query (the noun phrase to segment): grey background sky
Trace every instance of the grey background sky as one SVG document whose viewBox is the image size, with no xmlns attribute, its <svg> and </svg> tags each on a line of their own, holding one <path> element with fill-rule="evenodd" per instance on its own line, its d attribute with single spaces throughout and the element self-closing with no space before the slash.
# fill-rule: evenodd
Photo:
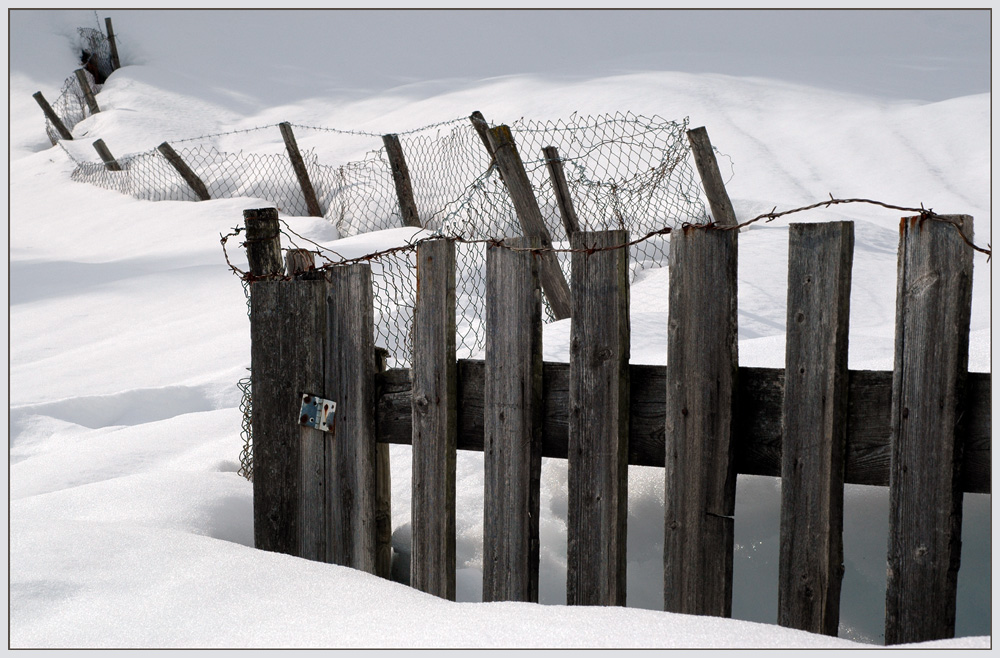
<svg viewBox="0 0 1000 658">
<path fill-rule="evenodd" d="M 667 70 L 765 77 L 890 98 L 934 101 L 991 90 L 990 10 L 438 10 L 172 10 L 102 10 L 99 17 L 111 16 L 121 40 L 135 63 L 174 64 L 178 69 L 197 76 L 199 57 L 213 56 L 213 69 L 227 72 L 226 86 L 252 93 L 265 105 L 301 100 L 303 76 L 312 76 L 316 95 L 363 95 L 405 85 L 414 93 L 440 91 L 443 86 L 497 76 L 527 74 L 564 77 L 590 77 L 648 70 Z M 11 70 L 40 64 L 27 61 L 31 45 L 18 29 L 19 22 L 61 24 L 59 11 L 41 13 L 13 11 L 10 16 Z M 315 80 L 316 60 L 327 62 L 324 76 Z M 75 19 L 88 12 L 71 11 Z"/>
</svg>

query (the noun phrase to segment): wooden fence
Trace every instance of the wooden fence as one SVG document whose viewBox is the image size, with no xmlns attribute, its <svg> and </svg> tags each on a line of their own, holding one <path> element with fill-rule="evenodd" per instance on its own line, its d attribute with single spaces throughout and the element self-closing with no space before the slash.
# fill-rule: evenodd
<svg viewBox="0 0 1000 658">
<path fill-rule="evenodd" d="M 578 233 L 572 239 L 572 326 L 569 364 L 542 363 L 538 240 L 521 238 L 487 250 L 487 341 L 485 361 L 455 361 L 455 249 L 447 238 L 418 244 L 413 368 L 383 371 L 373 340 L 371 272 L 367 264 L 284 272 L 275 209 L 245 212 L 251 284 L 255 539 L 257 546 L 388 575 L 388 443 L 413 445 L 411 586 L 449 599 L 455 596 L 455 450 L 482 450 L 485 459 L 484 600 L 537 601 L 540 457 L 568 459 L 567 602 L 572 605 L 625 605 L 627 465 L 665 466 L 665 610 L 728 617 L 731 611 L 736 473 L 782 477 L 779 624 L 834 635 L 839 623 L 844 483 L 874 484 L 891 488 L 885 640 L 890 644 L 953 637 L 963 491 L 990 493 L 991 375 L 967 373 L 972 254 L 953 224 L 971 236 L 971 216 L 901 220 L 895 366 L 892 372 L 848 371 L 847 345 L 853 238 L 852 222 L 790 225 L 786 359 L 785 369 L 744 368 L 737 365 L 736 231 L 695 226 L 671 234 L 667 367 L 629 365 L 627 255 L 625 231 Z M 326 431 L 301 424 L 303 394 L 336 404 Z"/>
</svg>

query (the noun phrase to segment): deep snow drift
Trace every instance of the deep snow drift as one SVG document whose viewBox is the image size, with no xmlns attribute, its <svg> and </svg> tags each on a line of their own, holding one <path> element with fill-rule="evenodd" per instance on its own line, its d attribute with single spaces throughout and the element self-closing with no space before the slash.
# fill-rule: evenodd
<svg viewBox="0 0 1000 658">
<path fill-rule="evenodd" d="M 734 618 L 722 620 L 662 613 L 663 470 L 629 469 L 629 609 L 565 608 L 565 463 L 547 459 L 542 476 L 541 597 L 543 605 L 481 603 L 483 465 L 481 455 L 460 452 L 458 463 L 458 600 L 453 604 L 352 570 L 253 550 L 251 485 L 237 474 L 241 447 L 238 381 L 249 366 L 249 327 L 242 287 L 225 266 L 218 238 L 240 222 L 242 209 L 268 206 L 268 200 L 243 198 L 194 203 L 144 202 L 69 180 L 74 164 L 60 147 L 50 147 L 32 93 L 40 89 L 51 98 L 61 81 L 27 65 L 10 71 L 10 643 L 12 647 L 540 646 L 545 647 L 852 647 L 881 642 L 888 510 L 886 489 L 852 486 L 845 493 L 845 573 L 839 639 L 780 629 L 776 621 L 779 480 L 741 476 L 737 492 Z M 285 121 L 381 133 L 406 130 L 479 111 L 498 124 L 523 116 L 541 119 L 623 110 L 704 124 L 719 151 L 738 218 L 805 205 L 835 195 L 974 215 L 977 245 L 990 243 L 990 95 L 930 103 L 876 100 L 768 80 L 653 72 L 564 83 L 520 76 L 489 80 L 414 99 L 404 89 L 359 101 L 321 96 L 292 105 L 261 107 L 240 97 L 206 67 L 187 76 L 154 59 L 115 72 L 99 95 L 103 112 L 77 125 L 69 149 L 77 158 L 95 159 L 89 143 L 100 136 L 120 154 L 148 150 L 161 142 Z M 869 206 L 849 206 L 790 217 L 791 221 L 855 220 L 856 242 L 851 309 L 850 368 L 889 370 L 892 363 L 898 213 Z M 740 357 L 742 365 L 783 367 L 787 221 L 756 225 L 740 235 Z M 989 647 L 991 609 L 991 497 L 966 495 L 957 633 L 963 637 L 933 646 Z M 667 272 L 651 270 L 642 273 L 632 288 L 632 362 L 665 363 Z M 981 254 L 975 257 L 970 370 L 991 371 L 990 266 Z M 394 542 L 404 558 L 409 533 L 409 449 L 395 446 L 392 452 Z M 336 234 L 323 219 L 286 217 L 297 232 L 330 247 Z M 569 322 L 546 326 L 545 359 L 568 359 Z M 58 50 L 66 40 L 36 22 L 39 50 Z M 351 239 L 375 250 L 399 237 L 374 234 Z M 322 135 L 299 140 L 302 147 L 335 151 Z M 248 150 L 280 148 L 277 128 L 268 143 L 242 144 Z M 66 48 L 65 76 L 76 66 Z"/>
</svg>

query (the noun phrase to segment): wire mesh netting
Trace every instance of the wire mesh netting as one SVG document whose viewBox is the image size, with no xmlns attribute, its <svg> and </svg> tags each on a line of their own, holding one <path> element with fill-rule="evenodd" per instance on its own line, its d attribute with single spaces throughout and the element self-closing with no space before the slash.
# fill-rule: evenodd
<svg viewBox="0 0 1000 658">
<path fill-rule="evenodd" d="M 86 78 L 92 92 L 96 94 L 102 89 L 104 81 L 113 72 L 110 43 L 102 30 L 93 28 L 78 28 L 78 43 L 83 74 Z M 50 106 L 68 131 L 72 131 L 73 127 L 91 115 L 84 91 L 75 73 L 64 81 L 59 95 Z M 59 131 L 46 116 L 46 132 L 52 144 L 56 144 L 61 138 Z"/>
</svg>

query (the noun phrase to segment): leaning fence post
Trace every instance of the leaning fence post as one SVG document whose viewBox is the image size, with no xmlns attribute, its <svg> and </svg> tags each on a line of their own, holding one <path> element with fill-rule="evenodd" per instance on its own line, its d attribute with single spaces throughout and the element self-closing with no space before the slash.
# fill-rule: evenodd
<svg viewBox="0 0 1000 658">
<path fill-rule="evenodd" d="M 671 233 L 667 359 L 665 505 L 665 609 L 670 612 L 728 617 L 731 613 L 736 471 L 733 456 L 734 407 L 738 368 L 737 345 L 737 231 L 686 226 Z"/>
<path fill-rule="evenodd" d="M 692 152 L 715 223 L 722 225 L 737 225 L 737 221 L 732 204 L 724 185 L 707 131 L 703 126 L 688 131 L 687 135 L 692 148 Z"/>
<path fill-rule="evenodd" d="M 289 122 L 283 122 L 278 125 L 290 160 L 304 196 L 309 216 L 322 217 L 323 213 L 318 202 L 315 191 L 309 176 Z"/>
<path fill-rule="evenodd" d="M 457 420 L 457 388 L 455 294 L 455 245 L 448 239 L 436 239 L 419 243 L 417 247 L 417 282 L 413 324 L 412 404 L 412 489 L 411 506 L 412 524 L 411 584 L 414 588 L 454 601 L 456 580 L 455 531 Z"/>
<path fill-rule="evenodd" d="M 626 605 L 626 542 L 629 415 L 629 304 L 627 231 L 617 230 L 591 233 L 577 233 L 572 237 L 573 321 L 571 328 L 570 358 L 567 547 L 567 604 L 572 605 Z"/>
<path fill-rule="evenodd" d="M 164 142 L 156 148 L 167 160 L 195 193 L 202 201 L 210 200 L 210 195 L 205 185 L 197 175 L 183 160 L 167 142 Z"/>
<path fill-rule="evenodd" d="M 889 534 L 885 634 L 886 644 L 912 643 L 953 637 L 955 632 L 956 592 L 960 556 L 963 494 L 958 480 L 961 460 L 960 434 L 968 359 L 973 263 L 973 252 L 956 229 L 960 229 L 971 242 L 974 218 L 967 215 L 953 215 L 932 219 L 910 217 L 901 219 L 897 289 L 895 354 L 893 375 Z"/>
<path fill-rule="evenodd" d="M 848 423 L 848 331 L 854 235 L 852 222 L 789 225 L 786 353 L 782 419 L 781 517 L 778 606 L 778 623 L 783 626 L 836 636 L 838 631 L 843 558 L 843 500 L 845 451 Z"/>
<path fill-rule="evenodd" d="M 538 601 L 540 484 L 542 444 L 542 323 L 538 260 L 531 251 L 515 249 L 540 246 L 537 239 L 507 238 L 504 246 L 487 248 L 485 377 L 484 386 L 484 464 L 485 470 L 483 550 L 483 601 Z"/>
<path fill-rule="evenodd" d="M 542 218 L 532 186 L 517 150 L 510 128 L 504 125 L 488 130 L 488 136 L 498 168 L 506 185 L 525 236 L 539 238 L 542 248 L 551 248 L 552 244 L 549 233 Z M 540 254 L 541 261 L 540 270 L 541 284 L 557 321 L 571 316 L 570 290 L 555 254 L 551 252 L 544 252 Z"/>
<path fill-rule="evenodd" d="M 408 168 L 398 136 L 394 134 L 387 134 L 382 137 L 390 167 L 400 208 L 400 212 L 403 225 L 418 228 L 422 227 L 419 218 Z"/>
<path fill-rule="evenodd" d="M 71 133 L 44 97 L 41 90 L 32 95 L 33 97 L 40 106 L 49 122 L 54 126 L 62 138 L 66 140 L 72 140 L 73 138 Z"/>
<path fill-rule="evenodd" d="M 102 139 L 98 139 L 93 144 L 93 146 L 101 158 L 105 166 L 108 171 L 121 171 L 121 167 Z"/>
<path fill-rule="evenodd" d="M 110 17 L 106 17 L 105 22 L 107 34 L 107 38 L 110 49 L 112 72 L 120 68 L 120 61 L 112 25 L 112 21 Z"/>
<path fill-rule="evenodd" d="M 371 267 L 367 262 L 331 268 L 328 272 L 329 286 L 327 301 L 327 344 L 325 369 L 325 396 L 336 404 L 335 421 L 327 454 L 327 489 L 329 517 L 328 561 L 376 574 L 377 530 L 376 460 L 374 311 Z"/>
<path fill-rule="evenodd" d="M 95 96 L 86 73 L 83 69 L 76 69 L 75 74 L 76 78 L 82 90 L 89 109 L 92 115 L 101 112 Z"/>
<path fill-rule="evenodd" d="M 543 150 L 551 180 L 554 194 L 556 198 L 564 228 L 569 240 L 579 229 L 579 221 L 574 208 L 565 176 L 563 162 L 556 147 L 547 145 Z"/>
</svg>

